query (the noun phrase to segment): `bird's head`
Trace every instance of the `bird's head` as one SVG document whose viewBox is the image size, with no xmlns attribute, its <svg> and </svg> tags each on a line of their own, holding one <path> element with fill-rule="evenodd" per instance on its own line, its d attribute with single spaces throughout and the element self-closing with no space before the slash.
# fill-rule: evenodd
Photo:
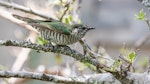
<svg viewBox="0 0 150 84">
<path fill-rule="evenodd" d="M 76 25 L 72 25 L 73 29 L 72 33 L 74 34 L 81 35 L 82 38 L 89 30 L 92 30 L 96 28 L 92 28 L 85 25 L 79 24 L 74 24 Z"/>
</svg>

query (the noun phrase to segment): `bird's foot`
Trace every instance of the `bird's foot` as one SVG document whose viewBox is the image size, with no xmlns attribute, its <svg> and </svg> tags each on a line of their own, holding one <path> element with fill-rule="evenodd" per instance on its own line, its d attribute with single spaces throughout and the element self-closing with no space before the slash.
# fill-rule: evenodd
<svg viewBox="0 0 150 84">
<path fill-rule="evenodd" d="M 86 55 L 87 54 L 89 50 L 90 50 L 92 49 L 88 46 L 87 42 L 86 44 L 83 40 L 81 40 L 79 41 L 83 48 L 83 54 Z"/>
<path fill-rule="evenodd" d="M 54 46 L 50 43 L 46 44 L 42 44 L 47 47 L 52 46 Z"/>
<path fill-rule="evenodd" d="M 66 47 L 70 49 L 71 49 L 69 46 L 65 45 L 55 45 L 58 47 Z"/>
</svg>

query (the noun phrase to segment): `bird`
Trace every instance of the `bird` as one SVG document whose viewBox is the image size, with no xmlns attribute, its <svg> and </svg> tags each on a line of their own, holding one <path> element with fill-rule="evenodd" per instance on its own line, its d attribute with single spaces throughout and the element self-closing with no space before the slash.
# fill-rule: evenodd
<svg viewBox="0 0 150 84">
<path fill-rule="evenodd" d="M 59 21 L 46 20 L 42 20 L 32 19 L 27 17 L 23 17 L 19 15 L 13 14 L 12 16 L 27 23 L 29 25 L 30 25 L 37 30 L 42 38 L 50 43 L 57 45 L 68 45 L 73 44 L 77 42 L 83 38 L 88 31 L 95 29 L 96 28 L 88 27 L 86 25 L 78 24 L 71 25 L 64 23 L 63 23 Z"/>
</svg>

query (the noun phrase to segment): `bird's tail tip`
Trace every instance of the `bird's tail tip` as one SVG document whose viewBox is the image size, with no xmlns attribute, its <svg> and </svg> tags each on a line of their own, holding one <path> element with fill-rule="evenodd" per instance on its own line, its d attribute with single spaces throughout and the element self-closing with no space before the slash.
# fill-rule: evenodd
<svg viewBox="0 0 150 84">
<path fill-rule="evenodd" d="M 12 16 L 18 19 L 23 18 L 23 17 L 16 14 L 12 14 Z"/>
<path fill-rule="evenodd" d="M 30 18 L 24 17 L 16 14 L 12 14 L 13 17 L 20 20 L 24 21 L 28 23 L 34 22 L 34 20 Z"/>
</svg>

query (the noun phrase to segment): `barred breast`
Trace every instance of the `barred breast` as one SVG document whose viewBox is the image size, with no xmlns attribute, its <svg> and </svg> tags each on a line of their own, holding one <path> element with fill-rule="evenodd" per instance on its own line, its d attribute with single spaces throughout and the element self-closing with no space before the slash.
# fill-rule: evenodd
<svg viewBox="0 0 150 84">
<path fill-rule="evenodd" d="M 80 36 L 74 35 L 67 35 L 63 34 L 50 30 L 40 30 L 41 37 L 44 38 L 44 39 L 59 45 L 67 45 L 72 44 L 80 40 L 82 38 Z"/>
</svg>

